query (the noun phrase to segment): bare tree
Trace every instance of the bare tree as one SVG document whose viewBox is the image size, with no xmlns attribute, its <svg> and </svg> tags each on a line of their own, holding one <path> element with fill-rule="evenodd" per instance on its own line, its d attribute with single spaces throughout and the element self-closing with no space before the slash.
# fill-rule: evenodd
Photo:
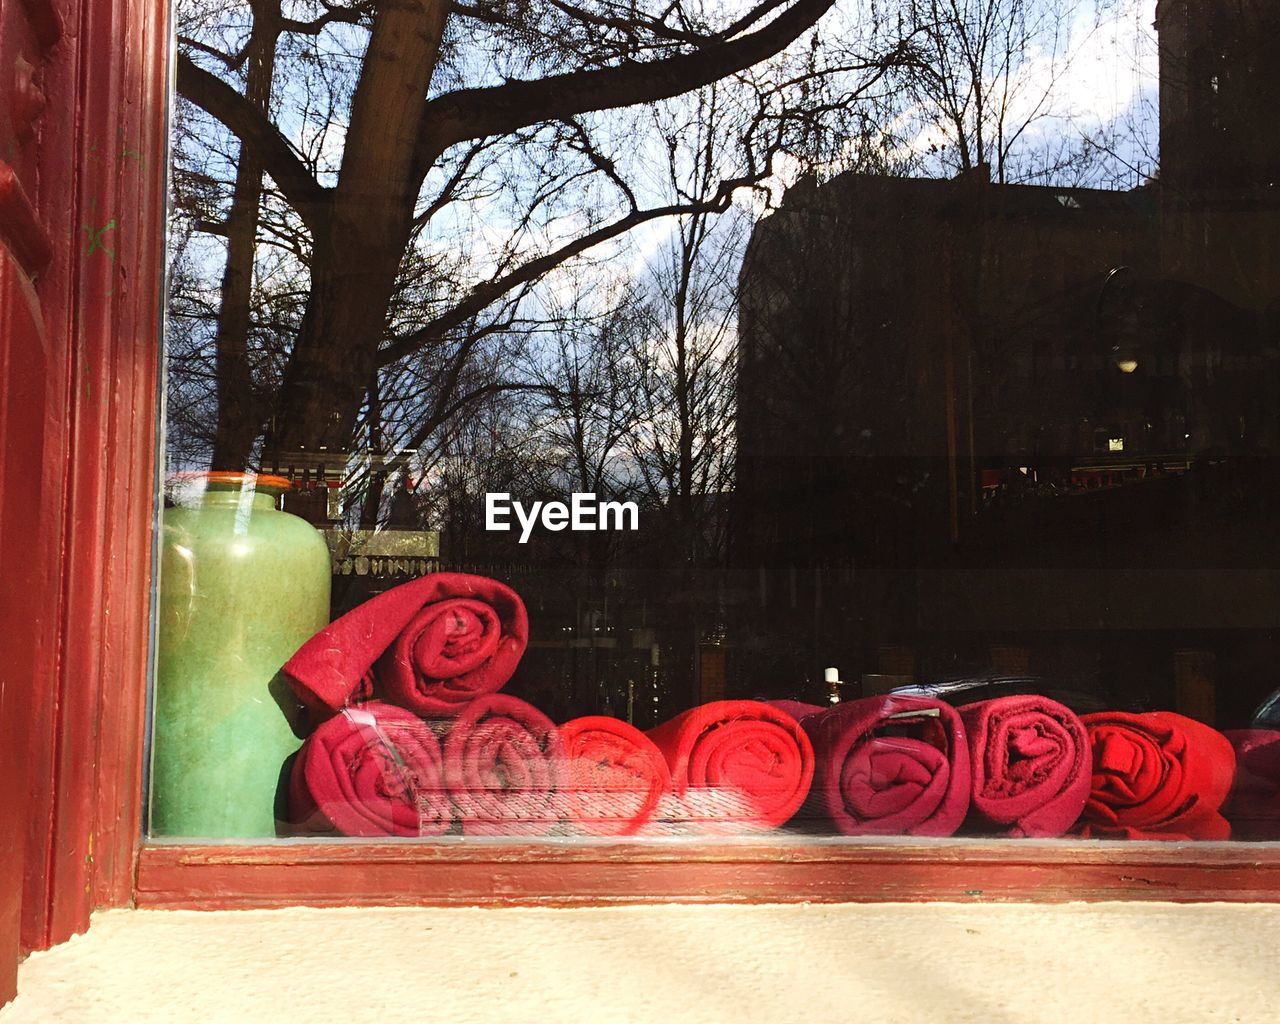
<svg viewBox="0 0 1280 1024">
<path fill-rule="evenodd" d="M 675 219 L 668 241 L 652 260 L 646 277 L 645 328 L 637 337 L 636 361 L 642 414 L 631 436 L 632 451 L 650 497 L 665 511 L 671 548 L 689 563 L 724 550 L 723 496 L 732 484 L 735 403 L 736 279 L 750 219 L 743 210 L 735 210 L 720 217 L 698 211 Z M 655 114 L 666 147 L 666 188 L 672 196 L 698 201 L 713 193 L 730 145 L 726 132 L 735 120 L 721 108 L 730 103 L 726 90 L 715 84 L 700 91 L 692 104 Z"/>
<path fill-rule="evenodd" d="M 543 384 L 540 428 L 547 447 L 556 454 L 553 480 L 547 480 L 556 492 L 576 491 L 612 496 L 623 495 L 631 489 L 631 472 L 626 460 L 625 439 L 635 430 L 638 416 L 636 370 L 631 339 L 635 329 L 633 298 L 628 290 L 609 310 L 594 319 L 582 314 L 573 327 L 556 331 L 547 351 L 539 356 L 529 374 Z"/>
<path fill-rule="evenodd" d="M 489 0 L 257 1 L 189 22 L 200 31 L 182 33 L 177 73 L 179 93 L 236 138 L 238 155 L 226 273 L 233 305 L 220 317 L 218 459 L 231 467 L 249 460 L 254 439 L 265 428 L 268 451 L 348 447 L 377 374 L 431 353 L 436 393 L 426 420 L 452 409 L 466 394 L 467 366 L 493 328 L 488 313 L 557 266 L 642 224 L 676 213 L 725 209 L 735 188 L 769 176 L 768 155 L 745 156 L 735 175 L 701 203 L 648 204 L 621 172 L 623 140 L 601 131 L 601 112 L 656 102 L 731 76 L 781 52 L 819 21 L 834 0 L 761 0 L 742 12 L 742 5 Z M 262 209 L 280 199 L 275 217 L 259 214 L 259 240 L 272 229 L 296 249 L 308 283 L 306 301 L 275 379 L 247 374 L 244 252 L 253 222 L 253 193 L 263 174 L 271 182 Z M 460 195 L 483 196 L 500 171 L 511 172 L 509 192 L 523 191 L 524 209 L 512 217 L 511 241 L 478 267 L 431 250 L 432 233 L 460 239 L 467 227 L 455 206 Z M 589 179 L 612 192 L 612 202 L 570 232 L 549 212 Z M 780 144 L 777 107 L 765 113 L 744 147 L 775 151 Z M 309 72 L 272 88 L 272 53 L 284 47 Z M 341 53 L 350 72 L 319 71 Z M 416 298 L 407 308 L 397 300 L 409 290 Z"/>
<path fill-rule="evenodd" d="M 902 116 L 914 124 L 938 168 L 951 176 L 981 169 L 999 183 L 1078 176 L 1078 165 L 1089 158 L 1089 148 L 1072 133 L 1059 131 L 1049 138 L 1038 130 L 1054 120 L 1067 125 L 1073 114 L 1057 87 L 1070 66 L 1080 40 L 1074 32 L 1092 11 L 1095 15 L 1109 6 L 1108 0 L 907 0 L 898 8 L 897 21 L 885 20 L 892 33 L 910 38 L 913 59 L 905 64 L 901 79 L 909 106 Z"/>
</svg>

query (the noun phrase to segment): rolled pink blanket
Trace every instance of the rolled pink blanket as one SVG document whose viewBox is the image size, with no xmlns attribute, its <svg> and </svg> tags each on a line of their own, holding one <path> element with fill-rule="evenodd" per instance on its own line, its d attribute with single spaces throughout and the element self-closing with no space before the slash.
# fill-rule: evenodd
<svg viewBox="0 0 1280 1024">
<path fill-rule="evenodd" d="M 810 742 L 793 716 L 760 701 L 733 700 L 714 702 L 694 708 L 653 729 L 647 734 L 664 756 L 670 769 L 672 790 L 665 814 L 693 827 L 771 829 L 789 820 L 803 803 L 813 778 L 814 758 Z"/>
<path fill-rule="evenodd" d="M 1232 787 L 1236 766 L 1235 750 L 1225 736 L 1203 723 L 1172 712 L 1129 713 L 1113 711 L 1082 716 L 1093 748 L 1092 788 L 1082 819 L 1081 833 L 1087 837 L 1171 840 L 1227 840 L 1232 828 L 1220 811 Z"/>
<path fill-rule="evenodd" d="M 451 806 L 444 784 L 440 744 L 430 727 L 407 710 L 377 702 L 371 702 L 344 710 L 320 725 L 304 744 L 294 762 L 290 779 L 290 817 L 309 831 L 336 831 L 349 836 L 436 836 L 451 828 Z"/>
<path fill-rule="evenodd" d="M 910 835 L 940 837 L 953 835 L 965 819 L 969 804 L 971 783 L 969 749 L 964 723 L 953 707 L 932 698 L 884 695 L 841 703 L 828 709 L 816 708 L 799 720 L 814 746 L 816 769 L 811 797 L 802 815 L 829 823 L 844 835 Z"/>
<path fill-rule="evenodd" d="M 435 573 L 394 588 L 353 609 L 307 641 L 284 666 L 284 672 L 302 701 L 323 717 L 372 693 L 430 718 L 451 717 L 473 698 L 499 690 L 511 677 L 527 645 L 528 624 L 525 606 L 517 594 L 502 583 L 483 577 L 456 573 Z"/>
<path fill-rule="evenodd" d="M 568 819 L 586 831 L 603 836 L 636 834 L 652 817 L 661 797 L 670 787 L 669 771 L 662 754 L 649 738 L 627 722 L 604 716 L 588 716 L 565 723 L 559 729 L 569 760 L 570 782 L 566 804 Z"/>
<path fill-rule="evenodd" d="M 1091 784 L 1091 751 L 1087 732 L 1079 717 L 1064 705 L 1039 695 L 1017 695 L 974 703 L 958 709 L 968 734 L 972 777 L 971 816 L 981 828 L 1016 837 L 1050 838 L 1064 835 L 1077 822 L 1088 798 Z"/>
<path fill-rule="evenodd" d="M 1237 754 L 1237 772 L 1233 789 L 1223 809 L 1223 814 L 1231 824 L 1232 838 L 1267 842 L 1280 840 L 1280 731 L 1259 729 L 1227 730 L 1224 734 L 1231 743 Z"/>
<path fill-rule="evenodd" d="M 506 694 L 493 694 L 476 698 L 450 724 L 444 747 L 445 779 L 465 834 L 491 836 L 544 834 L 559 823 L 570 776 L 565 748 L 556 728 L 544 714 L 522 700 Z"/>
</svg>

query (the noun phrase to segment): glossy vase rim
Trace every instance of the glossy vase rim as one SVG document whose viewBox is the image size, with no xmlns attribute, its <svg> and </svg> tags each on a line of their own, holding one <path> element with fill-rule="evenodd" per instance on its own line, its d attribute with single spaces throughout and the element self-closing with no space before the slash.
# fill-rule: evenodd
<svg viewBox="0 0 1280 1024">
<path fill-rule="evenodd" d="M 292 488 L 292 482 L 287 478 L 282 476 L 249 472 L 215 471 L 176 472 L 171 478 L 174 482 L 191 483 L 204 483 L 207 490 L 230 491 L 254 491 L 264 494 L 275 496 L 286 493 Z"/>
</svg>

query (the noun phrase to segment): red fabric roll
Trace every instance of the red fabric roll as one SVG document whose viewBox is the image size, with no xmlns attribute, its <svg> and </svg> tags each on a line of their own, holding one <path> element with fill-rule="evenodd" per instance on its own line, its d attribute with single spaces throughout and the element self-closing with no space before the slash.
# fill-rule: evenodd
<svg viewBox="0 0 1280 1024">
<path fill-rule="evenodd" d="M 445 779 L 465 834 L 475 835 L 539 835 L 558 825 L 569 775 L 564 745 L 555 726 L 542 712 L 518 698 L 502 693 L 475 698 L 451 724 L 444 746 Z"/>
<path fill-rule="evenodd" d="M 790 819 L 804 802 L 814 774 L 813 747 L 793 716 L 758 701 L 716 701 L 687 711 L 647 733 L 663 755 L 670 770 L 676 815 L 689 823 L 736 824 L 745 827 L 774 828 Z"/>
<path fill-rule="evenodd" d="M 569 762 L 569 786 L 566 804 L 568 818 L 586 831 L 603 836 L 635 834 L 650 820 L 662 796 L 670 786 L 669 770 L 661 752 L 645 734 L 626 722 L 606 716 L 587 716 L 570 721 L 559 728 Z"/>
<path fill-rule="evenodd" d="M 1065 835 L 1080 817 L 1091 790 L 1091 753 L 1089 737 L 1079 717 L 1067 707 L 1039 695 L 1017 695 L 974 703 L 958 709 L 968 734 L 972 779 L 971 814 L 981 825 L 1015 837 L 1050 838 Z"/>
<path fill-rule="evenodd" d="M 301 700 L 320 714 L 330 714 L 364 693 L 374 678 L 369 674 L 376 664 L 377 695 L 427 717 L 450 717 L 472 698 L 497 691 L 510 679 L 528 643 L 528 621 L 524 604 L 514 591 L 497 581 L 469 574 L 437 573 L 400 585 L 368 601 L 339 618 L 304 644 L 283 668 Z"/>
<path fill-rule="evenodd" d="M 801 718 L 801 724 L 812 740 L 817 765 L 811 799 L 805 813 L 831 823 L 844 835 L 910 835 L 939 837 L 952 836 L 964 821 L 969 805 L 971 784 L 969 748 L 963 721 L 955 708 L 932 698 L 886 695 L 844 702 Z"/>
<path fill-rule="evenodd" d="M 441 746 L 431 728 L 409 711 L 376 701 L 345 709 L 319 726 L 303 745 L 294 762 L 290 779 L 290 813 L 292 820 L 310 831 L 337 831 L 349 836 L 436 836 L 449 830 L 452 811 L 443 780 Z"/>
<path fill-rule="evenodd" d="M 1280 731 L 1257 729 L 1228 730 L 1224 734 L 1235 750 L 1237 757 L 1237 774 L 1231 794 L 1223 809 L 1223 813 L 1230 823 L 1233 838 L 1260 841 L 1280 841 Z"/>
<path fill-rule="evenodd" d="M 1128 713 L 1103 712 L 1082 717 L 1092 745 L 1092 787 L 1083 818 L 1082 835 L 1103 838 L 1225 840 L 1231 836 L 1230 824 L 1219 812 L 1232 787 L 1235 771 L 1235 753 L 1230 742 L 1219 731 L 1173 712 Z"/>
</svg>

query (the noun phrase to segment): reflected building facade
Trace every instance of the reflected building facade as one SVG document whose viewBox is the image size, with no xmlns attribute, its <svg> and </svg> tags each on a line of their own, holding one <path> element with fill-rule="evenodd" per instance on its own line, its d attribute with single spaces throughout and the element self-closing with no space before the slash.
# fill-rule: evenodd
<svg viewBox="0 0 1280 1024">
<path fill-rule="evenodd" d="M 1157 177 L 1130 191 L 993 184 L 982 170 L 948 181 L 847 174 L 824 183 L 802 181 L 755 231 L 742 272 L 735 549 L 741 614 L 735 651 L 744 673 L 798 673 L 818 681 L 824 664 L 837 664 L 872 690 L 894 680 L 1012 672 L 1050 677 L 1068 693 L 1139 707 L 1172 706 L 1212 719 L 1239 720 L 1272 689 L 1280 614 L 1280 545 L 1273 526 L 1280 504 L 1274 456 L 1280 448 L 1280 121 L 1280 68 L 1269 54 L 1280 16 L 1271 3 L 1159 3 L 1161 168 Z"/>
</svg>

